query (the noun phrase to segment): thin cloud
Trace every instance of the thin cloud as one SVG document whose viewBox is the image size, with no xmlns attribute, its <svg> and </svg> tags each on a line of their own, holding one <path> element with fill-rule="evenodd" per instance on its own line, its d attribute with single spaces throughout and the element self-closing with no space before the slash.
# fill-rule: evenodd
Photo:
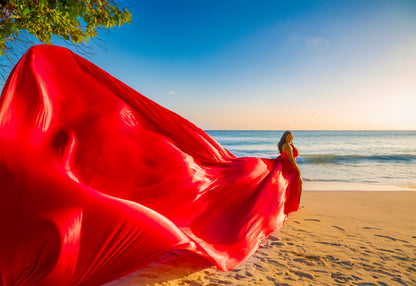
<svg viewBox="0 0 416 286">
<path fill-rule="evenodd" d="M 173 91 L 169 91 L 168 94 L 175 94 L 175 92 Z"/>
<path fill-rule="evenodd" d="M 325 46 L 329 44 L 329 41 L 324 38 L 318 36 L 312 37 L 308 36 L 310 37 L 306 37 L 305 42 L 308 47 L 318 48 L 319 47 Z"/>
</svg>

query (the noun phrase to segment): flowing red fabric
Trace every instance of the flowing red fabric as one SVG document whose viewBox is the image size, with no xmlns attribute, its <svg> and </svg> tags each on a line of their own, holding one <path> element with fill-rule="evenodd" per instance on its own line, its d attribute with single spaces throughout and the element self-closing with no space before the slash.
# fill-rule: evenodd
<svg viewBox="0 0 416 286">
<path fill-rule="evenodd" d="M 206 257 L 221 270 L 231 270 L 242 263 L 255 252 L 261 240 L 283 225 L 289 212 L 298 210 L 299 188 L 299 176 L 285 157 L 279 156 L 277 160 L 254 158 L 237 158 L 201 130 L 185 119 L 148 99 L 83 58 L 64 48 L 44 45 L 31 48 L 13 69 L 4 87 L 0 101 L 0 285 L 99 285 L 118 278 L 141 267 L 173 249 L 187 249 Z"/>
</svg>

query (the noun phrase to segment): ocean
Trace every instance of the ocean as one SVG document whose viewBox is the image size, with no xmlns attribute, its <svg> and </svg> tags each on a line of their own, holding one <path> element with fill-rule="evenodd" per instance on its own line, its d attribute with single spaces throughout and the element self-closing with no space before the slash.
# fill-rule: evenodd
<svg viewBox="0 0 416 286">
<path fill-rule="evenodd" d="M 292 131 L 294 138 L 293 142 L 301 154 L 297 159 L 304 181 L 309 182 L 358 183 L 362 184 L 375 185 L 402 186 L 414 189 L 416 185 L 416 131 Z M 246 131 L 208 130 L 207 133 L 237 157 L 252 157 L 275 158 L 280 154 L 276 145 L 284 131 Z"/>
</svg>

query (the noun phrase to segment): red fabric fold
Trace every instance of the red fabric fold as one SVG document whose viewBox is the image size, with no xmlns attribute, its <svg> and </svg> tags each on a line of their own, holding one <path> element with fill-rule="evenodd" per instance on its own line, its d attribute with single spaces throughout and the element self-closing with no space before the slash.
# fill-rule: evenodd
<svg viewBox="0 0 416 286">
<path fill-rule="evenodd" d="M 98 285 L 118 278 L 141 267 L 172 249 L 187 249 L 206 257 L 221 270 L 231 270 L 242 263 L 255 252 L 261 240 L 283 225 L 289 212 L 297 210 L 299 194 L 299 176 L 293 169 L 283 167 L 286 159 L 237 158 L 189 121 L 155 103 L 108 74 L 90 62 L 64 48 L 44 45 L 31 48 L 13 69 L 3 89 L 0 101 L 0 227 L 0 285 Z"/>
</svg>

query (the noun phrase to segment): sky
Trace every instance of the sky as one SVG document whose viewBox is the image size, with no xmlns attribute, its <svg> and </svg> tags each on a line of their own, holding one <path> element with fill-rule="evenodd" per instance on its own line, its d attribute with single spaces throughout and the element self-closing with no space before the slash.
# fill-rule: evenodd
<svg viewBox="0 0 416 286">
<path fill-rule="evenodd" d="M 128 8 L 132 15 L 132 23 L 99 32 L 100 46 L 92 44 L 94 54 L 88 59 L 145 96 L 188 119 L 202 129 L 279 130 L 415 130 L 416 124 L 416 1 L 394 0 L 281 1 L 209 0 L 178 0 L 126 1 L 120 0 L 119 6 Z"/>
</svg>

